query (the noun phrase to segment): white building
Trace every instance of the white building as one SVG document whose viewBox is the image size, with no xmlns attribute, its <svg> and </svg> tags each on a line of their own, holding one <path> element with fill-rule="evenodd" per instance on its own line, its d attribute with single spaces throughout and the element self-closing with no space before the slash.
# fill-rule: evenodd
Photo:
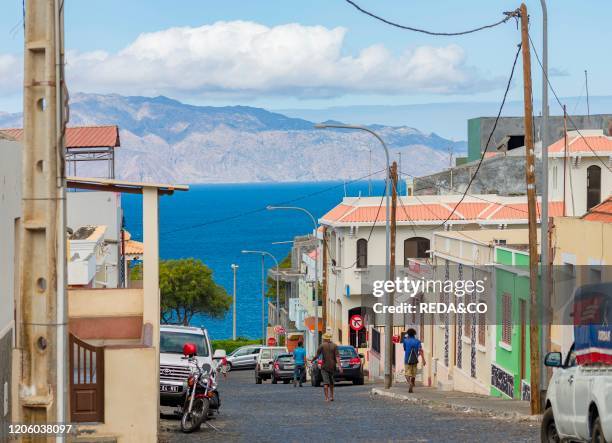
<svg viewBox="0 0 612 443">
<path fill-rule="evenodd" d="M 549 147 L 549 201 L 565 201 L 565 215 L 572 216 L 581 216 L 612 194 L 612 137 L 604 135 L 603 130 L 581 130 L 580 134 L 576 131 L 569 131 L 567 137 L 567 151 L 565 139 L 560 139 Z"/>
<path fill-rule="evenodd" d="M 106 260 L 108 256 L 108 249 L 104 241 L 104 236 L 107 226 L 84 226 L 70 233 L 68 237 L 69 242 L 67 254 L 68 266 L 68 285 L 72 287 L 83 287 L 96 288 L 107 287 L 107 271 Z"/>
<path fill-rule="evenodd" d="M 382 314 L 375 314 L 373 308 L 375 303 L 383 301 L 372 296 L 372 280 L 384 280 L 385 252 L 385 213 L 384 200 L 379 197 L 348 197 L 319 220 L 326 229 L 326 241 L 329 255 L 325 264 L 327 295 L 327 328 L 332 330 L 334 341 L 363 348 L 369 352 L 370 375 L 378 376 L 384 350 L 382 329 L 383 321 Z M 429 259 L 434 231 L 443 229 L 454 231 L 489 229 L 497 230 L 524 227 L 527 223 L 527 208 L 526 197 L 504 197 L 496 195 L 467 196 L 451 216 L 453 210 L 461 196 L 457 195 L 419 196 L 399 197 L 397 207 L 396 254 L 396 277 L 412 277 L 420 261 Z M 349 327 L 349 318 L 354 315 L 362 315 L 367 326 L 357 333 Z M 410 323 L 408 318 L 401 314 L 394 314 L 395 334 L 399 334 Z M 553 202 L 549 204 L 549 216 L 561 215 L 563 203 Z M 440 225 L 450 216 L 450 220 L 441 229 Z M 542 212 L 538 202 L 538 214 Z"/>
<path fill-rule="evenodd" d="M 2 158 L 0 165 L 0 441 L 9 441 L 9 436 L 4 434 L 8 429 L 8 424 L 12 422 L 12 408 L 13 402 L 11 396 L 15 395 L 11 381 L 12 363 L 12 350 L 15 344 L 15 324 L 18 307 L 16 312 L 15 300 L 18 289 L 17 267 L 19 262 L 19 226 L 21 215 L 21 149 L 19 143 L 0 133 L 0 154 Z"/>
</svg>

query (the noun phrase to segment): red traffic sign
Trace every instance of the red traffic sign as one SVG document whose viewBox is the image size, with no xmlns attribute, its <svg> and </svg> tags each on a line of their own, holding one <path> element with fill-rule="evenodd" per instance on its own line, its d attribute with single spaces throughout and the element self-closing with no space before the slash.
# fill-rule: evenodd
<svg viewBox="0 0 612 443">
<path fill-rule="evenodd" d="M 269 346 L 275 346 L 277 345 L 277 341 L 274 337 L 270 337 L 269 339 L 268 337 L 267 344 Z"/>
<path fill-rule="evenodd" d="M 400 343 L 400 335 L 394 334 L 396 335 L 393 335 L 392 339 L 393 343 L 397 344 Z"/>
<path fill-rule="evenodd" d="M 359 331 L 359 330 L 363 329 L 364 325 L 363 319 L 361 315 L 354 315 L 350 317 L 350 328 L 355 331 Z"/>
</svg>

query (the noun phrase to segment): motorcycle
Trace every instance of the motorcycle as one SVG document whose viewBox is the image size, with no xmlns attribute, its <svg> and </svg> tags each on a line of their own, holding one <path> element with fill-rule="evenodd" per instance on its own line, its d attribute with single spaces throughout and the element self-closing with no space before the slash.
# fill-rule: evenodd
<svg viewBox="0 0 612 443">
<path fill-rule="evenodd" d="M 198 430 L 203 422 L 216 411 L 218 412 L 220 405 L 220 397 L 217 389 L 216 374 L 216 369 L 207 364 L 199 365 L 198 361 L 195 356 L 195 346 L 188 343 L 184 347 L 184 359 L 187 359 L 192 365 L 190 374 L 186 382 L 187 385 L 185 398 L 183 403 L 181 423 L 181 430 L 186 433 L 190 433 Z"/>
</svg>

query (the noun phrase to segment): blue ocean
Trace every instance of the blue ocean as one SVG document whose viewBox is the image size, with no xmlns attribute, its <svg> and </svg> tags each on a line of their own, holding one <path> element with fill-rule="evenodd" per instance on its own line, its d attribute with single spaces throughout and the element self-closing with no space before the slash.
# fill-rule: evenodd
<svg viewBox="0 0 612 443">
<path fill-rule="evenodd" d="M 257 338 L 261 337 L 261 260 L 259 256 L 241 254 L 242 249 L 265 250 L 275 255 L 279 262 L 290 252 L 291 244 L 272 244 L 292 240 L 294 236 L 306 234 L 312 231 L 312 222 L 307 215 L 297 211 L 266 211 L 266 205 L 290 205 L 299 206 L 309 210 L 318 218 L 339 203 L 344 196 L 369 195 L 370 184 L 366 181 L 344 182 L 291 183 L 273 184 L 231 184 L 193 185 L 188 192 L 176 192 L 172 195 L 160 197 L 160 255 L 162 259 L 172 259 L 192 257 L 200 259 L 212 270 L 215 281 L 232 294 L 233 278 L 231 263 L 239 265 L 237 277 L 237 335 Z M 142 240 L 141 196 L 124 194 L 122 201 L 127 228 L 135 239 Z M 232 313 L 231 308 L 223 318 L 210 318 L 206 316 L 196 316 L 192 321 L 193 325 L 206 327 L 213 339 L 232 338 Z M 385 182 L 375 181 L 371 183 L 372 195 L 382 195 Z M 275 266 L 270 258 L 266 258 L 266 270 Z"/>
</svg>

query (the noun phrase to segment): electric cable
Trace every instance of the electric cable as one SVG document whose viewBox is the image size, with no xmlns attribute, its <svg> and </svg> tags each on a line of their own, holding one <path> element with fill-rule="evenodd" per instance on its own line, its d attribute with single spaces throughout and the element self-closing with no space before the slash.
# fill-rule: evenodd
<svg viewBox="0 0 612 443">
<path fill-rule="evenodd" d="M 422 29 L 396 23 L 375 14 L 361 7 L 355 2 L 351 0 L 344 0 L 360 12 L 377 20 L 394 27 L 402 29 L 434 36 L 459 36 L 473 33 L 498 26 L 505 23 L 518 15 L 518 9 L 510 12 L 504 12 L 505 17 L 501 20 L 492 24 L 481 26 L 470 30 L 455 32 L 439 32 Z"/>
</svg>

